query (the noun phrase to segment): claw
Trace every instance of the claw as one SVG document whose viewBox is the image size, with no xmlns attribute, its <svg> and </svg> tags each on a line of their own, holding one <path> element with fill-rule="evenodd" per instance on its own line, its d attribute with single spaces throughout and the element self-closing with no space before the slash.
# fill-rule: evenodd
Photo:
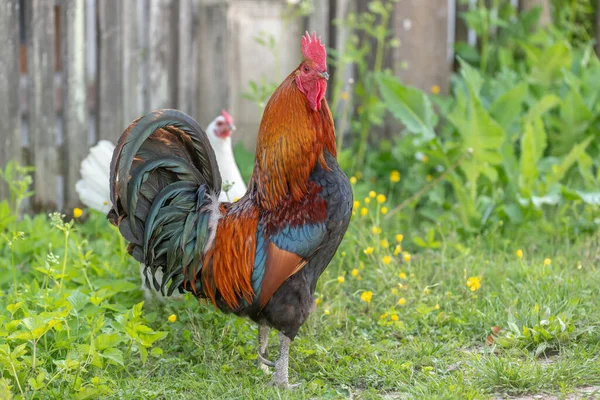
<svg viewBox="0 0 600 400">
<path fill-rule="evenodd" d="M 263 357 L 259 351 L 258 356 L 258 361 L 264 365 L 271 367 L 275 367 L 276 366 L 275 362 L 273 362 Z"/>
</svg>

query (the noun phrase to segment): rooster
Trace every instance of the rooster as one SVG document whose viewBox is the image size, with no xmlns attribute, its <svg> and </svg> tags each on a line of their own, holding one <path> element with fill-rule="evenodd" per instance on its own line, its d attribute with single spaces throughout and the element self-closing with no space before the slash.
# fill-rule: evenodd
<svg viewBox="0 0 600 400">
<path fill-rule="evenodd" d="M 101 140 L 91 148 L 89 154 L 82 162 L 80 167 L 81 179 L 77 182 L 75 187 L 81 202 L 88 207 L 103 213 L 107 213 L 111 209 L 108 182 L 110 161 L 115 148 L 114 144 L 107 140 Z M 220 201 L 233 200 L 242 196 L 246 191 L 246 187 L 241 175 L 234 157 L 232 148 L 231 135 L 235 128 L 233 118 L 224 110 L 207 126 L 206 133 L 214 150 L 221 174 L 227 190 L 221 192 Z"/>
<path fill-rule="evenodd" d="M 301 41 L 303 60 L 275 91 L 266 105 L 258 133 L 255 164 L 248 190 L 236 203 L 218 203 L 222 178 L 209 140 L 195 120 L 178 110 L 156 110 L 133 122 L 119 138 L 111 163 L 110 184 L 112 208 L 107 216 L 129 243 L 128 250 L 134 258 L 145 265 L 148 282 L 155 290 L 171 295 L 175 290 L 191 292 L 197 297 L 209 299 L 218 310 L 250 318 L 258 324 L 258 363 L 276 368 L 271 383 L 288 388 L 288 361 L 290 344 L 315 306 L 314 293 L 318 279 L 333 257 L 348 227 L 352 205 L 352 193 L 349 180 L 337 164 L 333 118 L 325 97 L 328 77 L 325 48 L 314 32 L 312 38 L 307 32 Z M 280 331 L 280 354 L 275 364 L 265 358 L 269 328 Z"/>
</svg>

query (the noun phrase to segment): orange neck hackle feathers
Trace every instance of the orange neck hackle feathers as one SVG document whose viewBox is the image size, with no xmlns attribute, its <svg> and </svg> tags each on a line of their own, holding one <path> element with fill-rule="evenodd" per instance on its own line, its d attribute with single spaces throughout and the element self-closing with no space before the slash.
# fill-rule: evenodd
<svg viewBox="0 0 600 400">
<path fill-rule="evenodd" d="M 326 85 L 326 53 L 324 47 L 314 33 L 312 40 L 308 34 L 302 38 L 302 49 L 305 59 L 284 81 L 273 94 L 265 108 L 258 135 L 255 166 L 250 185 L 254 187 L 260 207 L 271 211 L 291 197 L 295 201 L 300 201 L 306 193 L 309 176 L 319 161 L 323 168 L 327 168 L 324 158 L 324 150 L 336 156 L 334 123 L 330 110 L 324 97 Z M 309 90 L 318 90 L 317 105 L 311 103 L 315 100 Z"/>
</svg>

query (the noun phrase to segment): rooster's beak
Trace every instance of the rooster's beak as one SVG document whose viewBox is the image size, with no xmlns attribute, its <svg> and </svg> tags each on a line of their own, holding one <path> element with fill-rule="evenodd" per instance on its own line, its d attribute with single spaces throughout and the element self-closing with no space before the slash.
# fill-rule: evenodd
<svg viewBox="0 0 600 400">
<path fill-rule="evenodd" d="M 319 74 L 326 80 L 330 79 L 329 78 L 329 76 L 328 71 L 327 73 L 326 71 Z"/>
</svg>

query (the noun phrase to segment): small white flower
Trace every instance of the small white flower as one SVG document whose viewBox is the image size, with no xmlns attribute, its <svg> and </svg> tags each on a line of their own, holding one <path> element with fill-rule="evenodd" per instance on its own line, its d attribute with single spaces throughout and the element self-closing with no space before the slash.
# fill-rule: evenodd
<svg viewBox="0 0 600 400">
<path fill-rule="evenodd" d="M 300 0 L 287 0 L 287 3 L 292 5 L 296 5 L 300 3 Z"/>
<path fill-rule="evenodd" d="M 405 31 L 409 31 L 412 27 L 412 22 L 411 20 L 407 18 L 408 19 L 404 19 L 403 23 L 403 27 Z"/>
<path fill-rule="evenodd" d="M 420 152 L 415 153 L 415 159 L 419 161 L 422 161 L 424 157 L 424 153 L 423 153 L 419 151 Z"/>
</svg>

